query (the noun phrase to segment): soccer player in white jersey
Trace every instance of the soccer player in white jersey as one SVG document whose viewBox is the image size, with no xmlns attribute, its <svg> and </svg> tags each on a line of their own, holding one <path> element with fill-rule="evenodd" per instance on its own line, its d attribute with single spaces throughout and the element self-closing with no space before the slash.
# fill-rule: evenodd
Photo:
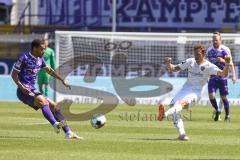
<svg viewBox="0 0 240 160">
<path fill-rule="evenodd" d="M 229 123 L 230 118 L 229 109 L 229 102 L 227 98 L 228 92 L 228 86 L 227 77 L 223 77 L 215 75 L 211 75 L 208 83 L 208 87 L 209 99 L 214 109 L 214 120 L 217 121 L 220 119 L 220 114 L 222 109 L 218 108 L 223 106 L 218 106 L 215 96 L 217 90 L 219 90 L 219 91 L 221 98 L 220 103 L 221 101 L 223 105 L 225 110 L 225 121 Z M 212 42 L 212 46 L 210 46 L 207 50 L 207 57 L 209 61 L 217 66 L 219 67 L 217 68 L 223 69 L 225 65 L 225 62 L 224 57 L 227 56 L 231 57 L 231 53 L 229 48 L 226 46 L 222 44 L 221 36 L 219 32 L 215 32 L 213 33 Z M 232 74 L 232 80 L 234 84 L 236 81 L 236 75 L 234 67 L 234 63 L 231 68 L 230 67 Z"/>
<path fill-rule="evenodd" d="M 162 105 L 159 106 L 159 112 L 158 119 L 160 122 L 163 118 L 168 116 L 172 116 L 173 123 L 179 132 L 178 140 L 187 140 L 189 139 L 185 131 L 183 122 L 180 116 L 180 112 L 183 108 L 192 106 L 198 102 L 201 96 L 202 88 L 207 82 L 210 75 L 216 75 L 226 77 L 228 74 L 229 69 L 231 65 L 230 61 L 230 57 L 225 57 L 226 64 L 224 69 L 222 70 L 212 63 L 205 59 L 205 50 L 204 46 L 200 45 L 196 45 L 194 48 L 194 58 L 190 58 L 183 62 L 177 65 L 171 64 L 171 58 L 167 57 L 165 60 L 166 65 L 169 72 L 175 72 L 187 69 L 188 71 L 188 77 L 183 87 L 180 91 L 172 100 L 170 104 L 170 108 L 165 112 L 164 110 L 164 106 Z"/>
</svg>

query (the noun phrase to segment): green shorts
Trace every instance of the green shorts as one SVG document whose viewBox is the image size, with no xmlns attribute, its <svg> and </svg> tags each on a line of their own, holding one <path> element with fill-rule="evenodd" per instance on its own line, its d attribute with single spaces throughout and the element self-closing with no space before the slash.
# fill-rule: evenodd
<svg viewBox="0 0 240 160">
<path fill-rule="evenodd" d="M 48 84 L 50 79 L 50 75 L 48 73 L 44 72 L 39 72 L 37 79 L 37 83 L 40 84 Z"/>
</svg>

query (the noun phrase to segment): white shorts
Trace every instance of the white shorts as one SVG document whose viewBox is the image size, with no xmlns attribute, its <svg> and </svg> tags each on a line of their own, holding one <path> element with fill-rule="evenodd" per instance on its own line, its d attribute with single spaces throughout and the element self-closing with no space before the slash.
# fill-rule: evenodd
<svg viewBox="0 0 240 160">
<path fill-rule="evenodd" d="M 201 90 L 197 89 L 194 89 L 189 87 L 185 87 L 181 89 L 172 100 L 170 104 L 171 105 L 173 105 L 181 100 L 186 100 L 189 104 L 188 106 L 190 107 L 194 105 L 200 100 L 201 96 Z"/>
</svg>

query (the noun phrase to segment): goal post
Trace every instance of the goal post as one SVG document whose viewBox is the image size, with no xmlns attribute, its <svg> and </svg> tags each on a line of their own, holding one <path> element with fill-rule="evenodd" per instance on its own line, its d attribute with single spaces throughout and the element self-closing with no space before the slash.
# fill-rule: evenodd
<svg viewBox="0 0 240 160">
<path fill-rule="evenodd" d="M 126 32 L 96 32 L 74 31 L 55 31 L 55 42 L 56 60 L 57 66 L 65 66 L 59 68 L 58 72 L 62 75 L 68 74 L 67 78 L 71 84 L 92 88 L 105 91 L 117 96 L 120 100 L 122 98 L 118 93 L 118 89 L 113 81 L 115 77 L 136 77 L 159 78 L 157 79 L 167 82 L 162 87 L 164 91 L 158 90 L 162 93 L 157 96 L 149 96 L 137 97 L 137 103 L 150 104 L 154 104 L 159 103 L 159 101 L 168 103 L 171 99 L 182 86 L 185 81 L 187 76 L 187 72 L 183 71 L 175 73 L 167 73 L 164 64 L 164 57 L 172 57 L 172 62 L 175 64 L 193 56 L 193 48 L 195 44 L 202 44 L 207 47 L 211 45 L 212 37 L 212 33 L 148 33 Z M 223 43 L 230 48 L 234 63 L 236 68 L 237 76 L 239 76 L 239 72 L 240 56 L 239 52 L 240 48 L 240 34 L 226 34 L 222 34 Z M 91 98 L 84 96 L 73 95 L 66 93 L 59 93 L 57 88 L 61 86 L 57 81 L 55 89 L 55 100 L 58 101 L 69 98 L 78 103 L 96 103 L 100 101 L 95 98 Z M 234 103 L 239 103 L 237 99 L 239 94 L 236 88 L 240 87 L 237 83 L 234 87 L 229 80 L 229 89 L 230 93 L 229 98 Z M 141 86 L 130 89 L 131 90 L 139 91 L 139 95 L 143 92 L 153 89 L 155 86 L 148 86 L 146 84 Z M 206 89 L 200 103 L 206 104 L 208 99 Z M 169 90 L 168 82 L 173 86 Z M 84 75 L 88 75 L 88 79 L 84 79 Z"/>
</svg>

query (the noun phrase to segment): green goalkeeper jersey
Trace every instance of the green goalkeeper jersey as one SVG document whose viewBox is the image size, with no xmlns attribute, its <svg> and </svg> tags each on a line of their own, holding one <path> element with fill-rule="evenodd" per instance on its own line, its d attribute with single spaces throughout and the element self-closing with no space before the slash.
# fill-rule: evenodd
<svg viewBox="0 0 240 160">
<path fill-rule="evenodd" d="M 46 65 L 50 67 L 54 70 L 55 70 L 56 65 L 55 56 L 54 50 L 50 48 L 46 48 L 46 51 L 45 49 L 43 57 L 46 64 Z M 47 77 L 48 80 L 49 78 L 48 79 L 49 75 L 50 74 L 46 73 L 46 71 L 44 69 L 41 69 L 38 74 L 39 79 L 46 77 Z"/>
</svg>

